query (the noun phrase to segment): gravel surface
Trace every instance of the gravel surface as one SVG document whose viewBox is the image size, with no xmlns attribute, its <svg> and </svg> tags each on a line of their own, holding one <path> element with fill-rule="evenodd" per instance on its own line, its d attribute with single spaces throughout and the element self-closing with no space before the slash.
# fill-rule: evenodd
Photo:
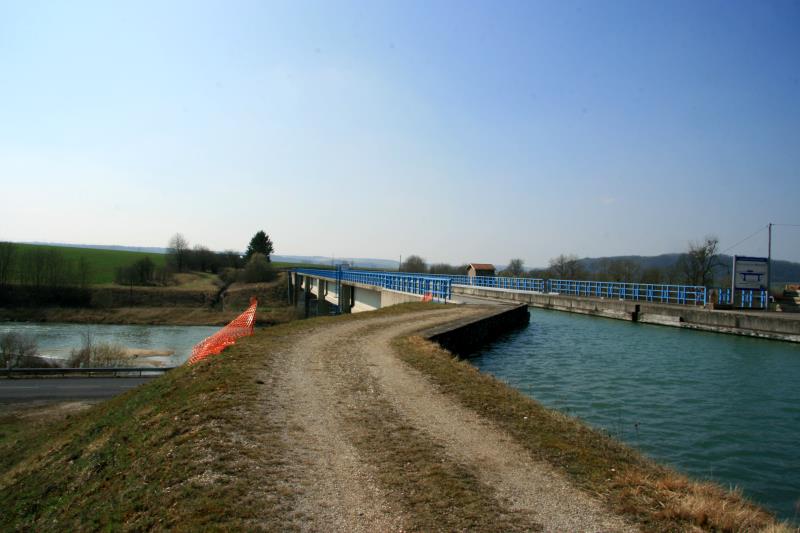
<svg viewBox="0 0 800 533">
<path fill-rule="evenodd" d="M 270 418 L 283 425 L 283 442 L 290 452 L 284 467 L 287 483 L 300 484 L 296 524 L 300 530 L 327 531 L 404 531 L 413 520 L 406 509 L 380 487 L 376 470 L 381 466 L 360 456 L 352 437 L 360 428 L 352 426 L 357 417 L 350 416 L 364 399 L 353 391 L 360 384 L 393 407 L 397 414 L 471 473 L 497 497 L 498 513 L 515 512 L 523 529 L 543 529 L 547 531 L 636 531 L 634 527 L 603 508 L 599 502 L 574 487 L 550 466 L 532 458 L 514 439 L 475 413 L 441 393 L 424 376 L 398 359 L 390 343 L 393 338 L 486 311 L 483 307 L 471 306 L 404 315 L 322 324 L 278 357 L 276 368 L 270 376 Z"/>
</svg>

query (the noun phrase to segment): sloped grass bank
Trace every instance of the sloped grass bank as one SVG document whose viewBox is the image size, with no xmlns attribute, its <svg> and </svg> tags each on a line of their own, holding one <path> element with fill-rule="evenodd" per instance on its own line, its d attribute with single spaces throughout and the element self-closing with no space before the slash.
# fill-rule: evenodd
<svg viewBox="0 0 800 533">
<path fill-rule="evenodd" d="M 418 336 L 395 339 L 394 345 L 403 360 L 429 377 L 441 390 L 507 431 L 537 458 L 551 464 L 589 493 L 597 495 L 609 509 L 630 519 L 647 531 L 775 531 L 794 531 L 790 527 L 776 522 L 771 514 L 744 498 L 739 491 L 727 491 L 714 483 L 694 481 L 648 459 L 638 452 L 573 418 L 545 407 L 491 376 L 480 372 L 467 362 L 459 360 L 437 345 Z"/>
<path fill-rule="evenodd" d="M 249 485 L 260 483 L 254 472 L 241 472 L 243 459 L 254 452 L 251 444 L 279 453 L 280 439 L 268 432 L 260 438 L 249 416 L 258 400 L 259 383 L 251 377 L 255 368 L 271 365 L 271 351 L 246 349 L 257 337 L 250 337 L 218 357 L 191 367 L 181 367 L 139 388 L 58 423 L 0 441 L 0 531 L 79 531 L 101 529 L 246 530 L 267 515 L 274 516 L 280 525 L 279 513 L 264 500 L 255 500 Z M 280 331 L 259 331 L 260 345 L 279 346 L 292 330 L 291 324 Z"/>
<path fill-rule="evenodd" d="M 280 427 L 275 427 L 264 417 L 254 416 L 265 408 L 265 383 L 256 376 L 275 367 L 277 356 L 288 347 L 296 335 L 332 320 L 359 320 L 373 314 L 299 321 L 257 331 L 255 336 L 243 339 L 220 355 L 190 367 L 182 367 L 118 397 L 51 424 L 28 427 L 19 419 L 4 417 L 9 429 L 0 440 L 0 531 L 59 531 L 172 529 L 180 531 L 249 530 L 285 531 L 298 530 L 304 519 L 295 512 L 294 491 L 281 475 L 285 459 Z M 412 304 L 379 311 L 383 316 L 431 308 L 432 304 Z"/>
</svg>

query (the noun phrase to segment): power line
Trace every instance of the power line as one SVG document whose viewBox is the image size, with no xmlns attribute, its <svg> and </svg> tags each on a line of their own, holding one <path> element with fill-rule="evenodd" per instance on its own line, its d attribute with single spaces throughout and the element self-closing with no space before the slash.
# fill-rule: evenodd
<svg viewBox="0 0 800 533">
<path fill-rule="evenodd" d="M 765 225 L 752 234 L 733 245 L 720 252 L 720 255 L 725 253 L 755 236 L 765 229 L 767 229 L 767 226 Z"/>
<path fill-rule="evenodd" d="M 773 224 L 773 226 L 794 227 L 800 227 L 800 224 Z"/>
</svg>

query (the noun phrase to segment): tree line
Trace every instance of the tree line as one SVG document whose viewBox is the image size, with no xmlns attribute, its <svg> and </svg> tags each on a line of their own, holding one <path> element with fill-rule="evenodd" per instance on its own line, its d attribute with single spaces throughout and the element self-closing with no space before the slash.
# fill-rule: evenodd
<svg viewBox="0 0 800 533">
<path fill-rule="evenodd" d="M 190 272 L 206 272 L 218 275 L 226 282 L 240 281 L 251 282 L 267 281 L 274 279 L 275 275 L 270 263 L 274 247 L 268 235 L 263 230 L 257 232 L 251 240 L 244 255 L 236 251 L 230 250 L 216 252 L 201 244 L 191 246 L 187 238 L 182 233 L 177 233 L 170 238 L 168 243 L 165 266 L 157 267 L 149 257 L 144 257 L 130 264 L 117 269 L 115 279 L 116 283 L 129 286 L 138 285 L 165 285 L 172 282 L 175 274 Z"/>
<path fill-rule="evenodd" d="M 11 242 L 0 242 L 0 287 L 7 287 L 13 284 L 22 285 L 36 288 L 53 287 L 85 287 L 91 282 L 91 264 L 83 257 L 71 260 L 60 250 L 52 248 L 40 247 L 21 248 Z"/>
<path fill-rule="evenodd" d="M 660 284 L 681 284 L 707 286 L 714 286 L 715 282 L 725 285 L 729 284 L 729 280 L 715 278 L 715 271 L 720 265 L 718 249 L 719 241 L 715 236 L 709 236 L 700 241 L 690 242 L 686 251 L 679 256 L 677 261 L 670 267 L 654 267 L 642 268 L 640 264 L 630 259 L 603 259 L 597 268 L 590 271 L 579 257 L 573 254 L 562 254 L 550 259 L 546 268 L 526 268 L 522 259 L 516 258 L 510 260 L 508 266 L 501 271 L 497 272 L 497 276 L 574 280 L 584 280 L 618 282 Z M 468 264 L 456 266 L 444 263 L 427 264 L 423 257 L 412 255 L 400 264 L 400 271 L 407 272 L 455 275 L 465 275 Z"/>
</svg>

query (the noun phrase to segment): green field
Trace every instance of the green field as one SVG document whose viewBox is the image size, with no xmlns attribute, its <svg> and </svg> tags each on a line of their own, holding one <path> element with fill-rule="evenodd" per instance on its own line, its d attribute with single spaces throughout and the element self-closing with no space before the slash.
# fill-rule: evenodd
<svg viewBox="0 0 800 533">
<path fill-rule="evenodd" d="M 85 258 L 90 264 L 90 284 L 96 284 L 113 283 L 117 268 L 128 266 L 140 259 L 147 257 L 158 267 L 165 264 L 166 258 L 165 254 L 81 248 L 57 246 L 22 244 L 14 244 L 16 250 L 15 255 L 17 260 L 28 251 L 32 249 L 47 249 L 59 251 L 69 264 L 76 265 L 80 258 Z"/>
</svg>

